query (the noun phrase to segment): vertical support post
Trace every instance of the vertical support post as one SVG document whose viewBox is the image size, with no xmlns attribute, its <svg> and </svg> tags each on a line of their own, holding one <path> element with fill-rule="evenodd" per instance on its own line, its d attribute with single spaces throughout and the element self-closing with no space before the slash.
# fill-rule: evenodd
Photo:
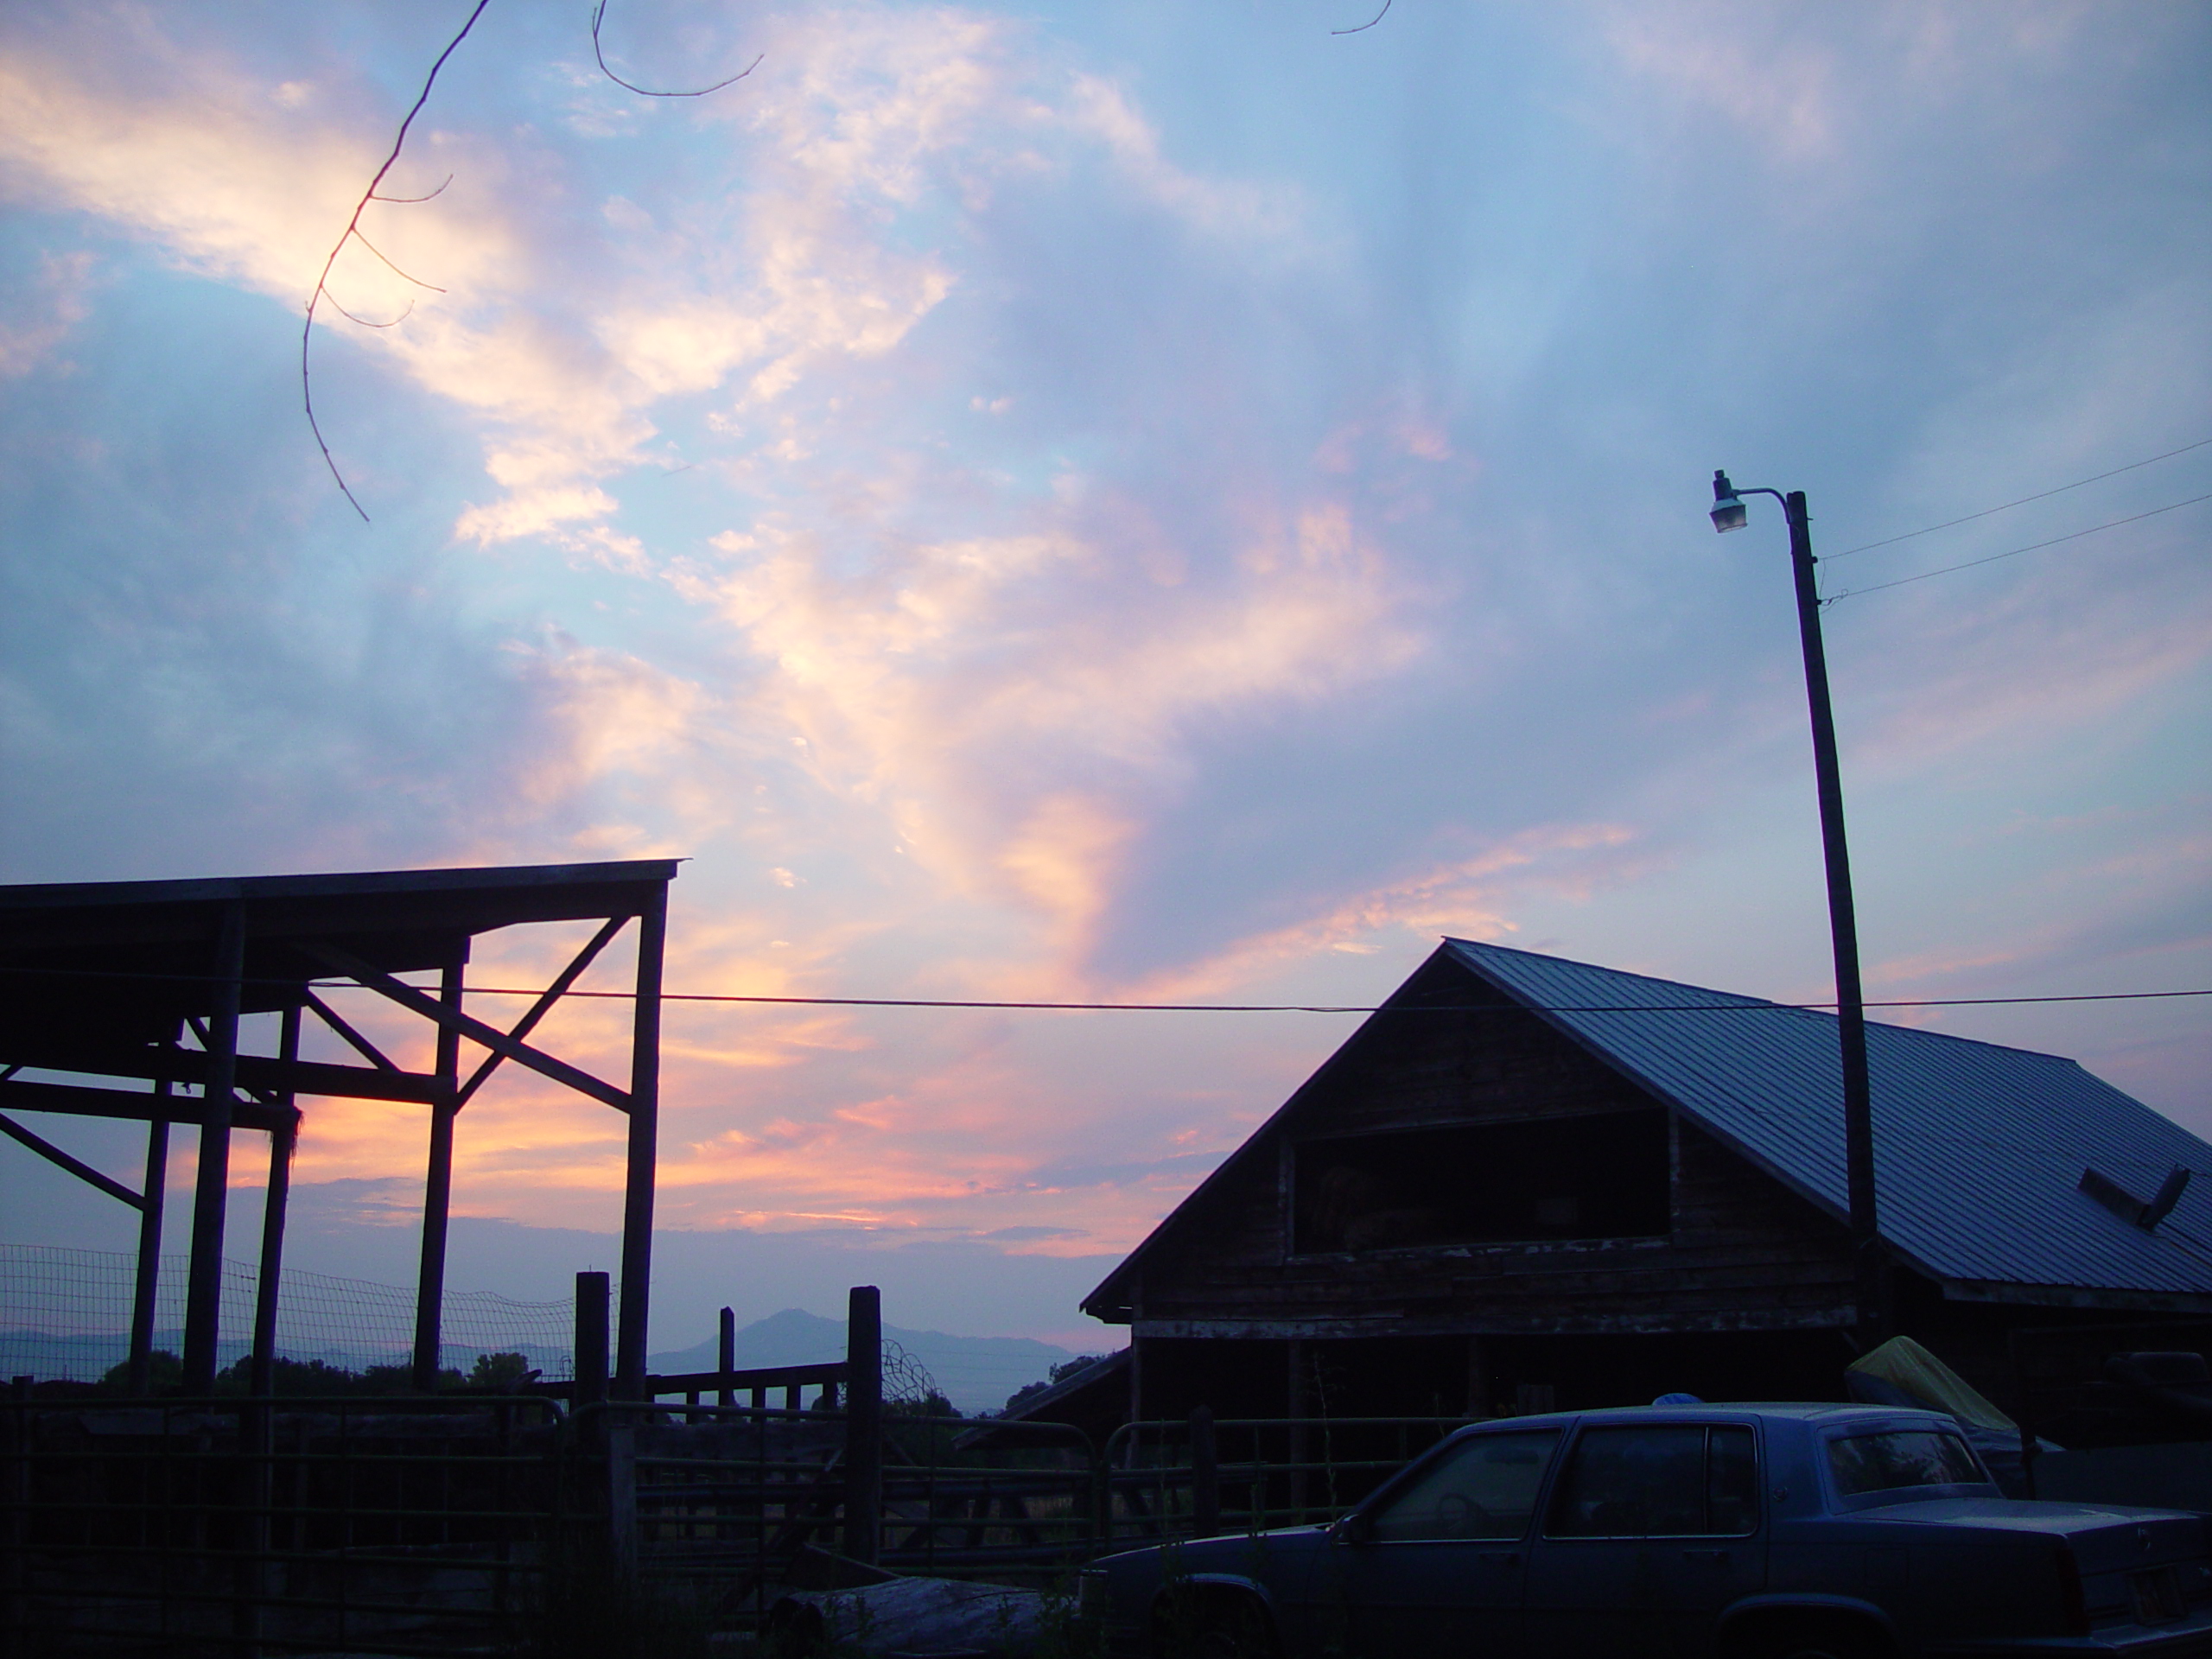
<svg viewBox="0 0 2212 1659">
<path fill-rule="evenodd" d="M 873 1565 L 877 1559 L 881 1492 L 881 1332 L 880 1290 L 874 1286 L 853 1287 L 849 1297 L 846 1476 L 844 1513 L 844 1554 L 851 1560 Z"/>
<path fill-rule="evenodd" d="M 652 1236 L 656 1168 L 661 1001 L 666 924 L 666 891 L 664 886 L 639 917 L 624 1223 L 621 1301 L 616 1355 L 616 1394 L 622 1399 L 644 1397 L 650 1302 Z"/>
<path fill-rule="evenodd" d="M 1303 1420 L 1310 1414 L 1307 1343 L 1294 1338 L 1287 1342 L 1287 1416 L 1293 1421 L 1288 1430 L 1287 1461 L 1291 1465 L 1288 1479 L 1288 1503 L 1294 1524 L 1306 1519 L 1307 1474 L 1304 1467 L 1308 1452 L 1307 1433 Z"/>
<path fill-rule="evenodd" d="M 243 902 L 234 899 L 222 908 L 216 942 L 203 1122 L 200 1131 L 184 1341 L 183 1389 L 187 1395 L 210 1394 L 217 1368 L 224 1236 L 246 921 Z"/>
<path fill-rule="evenodd" d="M 734 1407 L 735 1396 L 730 1376 L 734 1370 L 734 1344 L 735 1325 L 734 1310 L 726 1306 L 719 1310 L 717 1367 L 720 1382 L 718 1402 L 723 1408 Z"/>
<path fill-rule="evenodd" d="M 1815 561 L 1811 550 L 1807 500 L 1804 492 L 1790 492 L 1784 498 L 1808 693 L 1829 909 L 1839 1022 L 1848 1219 L 1859 1329 L 1863 1346 L 1886 1340 L 1891 1321 L 1887 1275 L 1879 1243 L 1869 1077 L 1859 962 L 1835 734 L 1820 620 Z"/>
<path fill-rule="evenodd" d="M 272 1394 L 274 1352 L 289 1174 L 296 1143 L 296 1121 L 289 1118 L 270 1130 L 269 1178 L 265 1192 L 251 1361 L 251 1394 L 263 1399 Z M 287 1007 L 282 1015 L 280 1055 L 288 1069 L 297 1059 L 301 1020 L 299 1006 Z M 288 1114 L 296 1109 L 296 1092 L 287 1086 L 276 1101 L 281 1111 Z"/>
<path fill-rule="evenodd" d="M 129 1392 L 136 1397 L 146 1397 L 151 1389 L 150 1363 L 160 1269 L 160 1251 L 167 1183 L 169 1122 L 158 1116 L 149 1123 L 129 1357 Z M 157 1101 L 171 1098 L 173 1081 L 165 1077 L 156 1081 L 154 1092 Z"/>
<path fill-rule="evenodd" d="M 573 1406 L 576 1408 L 603 1402 L 607 1399 L 608 1376 L 609 1275 L 602 1271 L 580 1271 L 575 1277 Z"/>
<path fill-rule="evenodd" d="M 1201 1405 L 1192 1409 L 1189 1420 L 1192 1493 L 1193 1535 L 1200 1539 L 1217 1535 L 1221 1530 L 1220 1484 L 1214 1417 L 1209 1407 Z"/>
<path fill-rule="evenodd" d="M 435 1069 L 438 1098 L 433 1103 L 421 1243 L 411 1386 L 419 1393 L 435 1392 L 439 1385 L 442 1293 L 448 1242 L 454 1124 L 458 1110 L 459 1033 L 447 1025 L 439 1027 L 435 1039 Z M 441 1007 L 459 1013 L 462 1007 L 467 946 L 465 940 L 441 972 Z"/>
<path fill-rule="evenodd" d="M 636 1452 L 636 1426 L 630 1414 L 623 1413 L 606 1425 L 606 1468 L 611 1552 L 616 1573 L 623 1583 L 633 1581 L 637 1571 L 639 1538 Z"/>
<path fill-rule="evenodd" d="M 30 1415 L 22 1402 L 23 1389 L 10 1389 L 10 1398 L 0 1402 L 0 1632 L 5 1632 L 8 1645 L 0 1648 L 11 1659 L 19 1652 L 28 1652 L 29 1642 L 15 1635 L 29 1623 L 25 1595 L 30 1526 Z"/>
</svg>

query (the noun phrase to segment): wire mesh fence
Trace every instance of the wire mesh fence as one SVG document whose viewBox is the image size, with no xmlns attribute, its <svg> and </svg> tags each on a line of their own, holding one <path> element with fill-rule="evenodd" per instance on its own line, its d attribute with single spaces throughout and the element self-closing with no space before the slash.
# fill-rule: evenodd
<svg viewBox="0 0 2212 1659">
<path fill-rule="evenodd" d="M 0 1376 L 94 1382 L 127 1358 L 137 1266 L 135 1255 L 59 1247 L 0 1244 Z M 353 1371 L 408 1363 L 412 1351 L 416 1301 L 413 1288 L 287 1269 L 280 1284 L 276 1344 L 277 1357 Z M 550 1382 L 573 1377 L 574 1301 L 525 1302 L 489 1293 L 447 1291 L 442 1301 L 441 1364 L 467 1370 L 480 1354 L 516 1353 Z M 248 1354 L 258 1284 L 256 1265 L 226 1260 L 221 1277 L 219 1365 L 227 1365 Z M 154 1348 L 180 1351 L 189 1259 L 178 1255 L 162 1257 L 156 1300 Z"/>
</svg>

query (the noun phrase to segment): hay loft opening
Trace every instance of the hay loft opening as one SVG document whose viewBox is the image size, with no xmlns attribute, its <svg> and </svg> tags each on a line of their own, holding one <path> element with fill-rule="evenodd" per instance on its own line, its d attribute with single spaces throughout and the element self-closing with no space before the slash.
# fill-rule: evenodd
<svg viewBox="0 0 2212 1659">
<path fill-rule="evenodd" d="M 1669 1137 L 1666 1111 L 1649 1109 L 1511 1122 L 1456 1126 L 1304 1141 L 1294 1150 L 1293 1254 L 1309 1255 L 1524 1241 L 1535 1242 L 1666 1236 L 1669 1230 Z"/>
</svg>

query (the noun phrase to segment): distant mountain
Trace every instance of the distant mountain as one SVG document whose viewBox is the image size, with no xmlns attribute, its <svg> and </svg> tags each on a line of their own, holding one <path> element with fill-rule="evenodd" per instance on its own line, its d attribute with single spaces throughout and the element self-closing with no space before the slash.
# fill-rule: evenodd
<svg viewBox="0 0 2212 1659">
<path fill-rule="evenodd" d="M 1000 1408 L 1008 1397 L 1030 1382 L 1046 1380 L 1052 1366 L 1074 1357 L 1068 1349 L 1028 1338 L 965 1337 L 885 1325 L 884 1335 L 921 1363 L 944 1395 L 963 1413 Z M 822 1363 L 842 1359 L 846 1352 L 846 1324 L 788 1308 L 743 1327 L 735 1333 L 735 1363 L 742 1369 Z M 712 1337 L 689 1348 L 652 1354 L 648 1369 L 658 1374 L 679 1374 L 712 1370 L 717 1363 L 717 1341 Z"/>
</svg>

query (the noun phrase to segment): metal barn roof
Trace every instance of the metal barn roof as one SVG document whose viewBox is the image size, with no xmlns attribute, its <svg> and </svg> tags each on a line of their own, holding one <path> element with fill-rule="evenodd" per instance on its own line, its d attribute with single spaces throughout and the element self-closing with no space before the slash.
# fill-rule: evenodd
<svg viewBox="0 0 2212 1659">
<path fill-rule="evenodd" d="M 2066 1058 L 1887 1024 L 1867 1024 L 1880 1227 L 1883 1236 L 1926 1272 L 1965 1291 L 2001 1297 L 2011 1284 L 2199 1295 L 2212 1290 L 2212 1146 Z M 1836 1016 L 1487 944 L 1452 939 L 1445 948 L 1491 985 L 1529 1007 L 1795 1190 L 1840 1217 L 1847 1209 Z M 2176 1165 L 2195 1173 L 2175 1211 L 2152 1231 L 2127 1223 L 2077 1188 L 2090 1166 L 2146 1199 Z"/>
</svg>

